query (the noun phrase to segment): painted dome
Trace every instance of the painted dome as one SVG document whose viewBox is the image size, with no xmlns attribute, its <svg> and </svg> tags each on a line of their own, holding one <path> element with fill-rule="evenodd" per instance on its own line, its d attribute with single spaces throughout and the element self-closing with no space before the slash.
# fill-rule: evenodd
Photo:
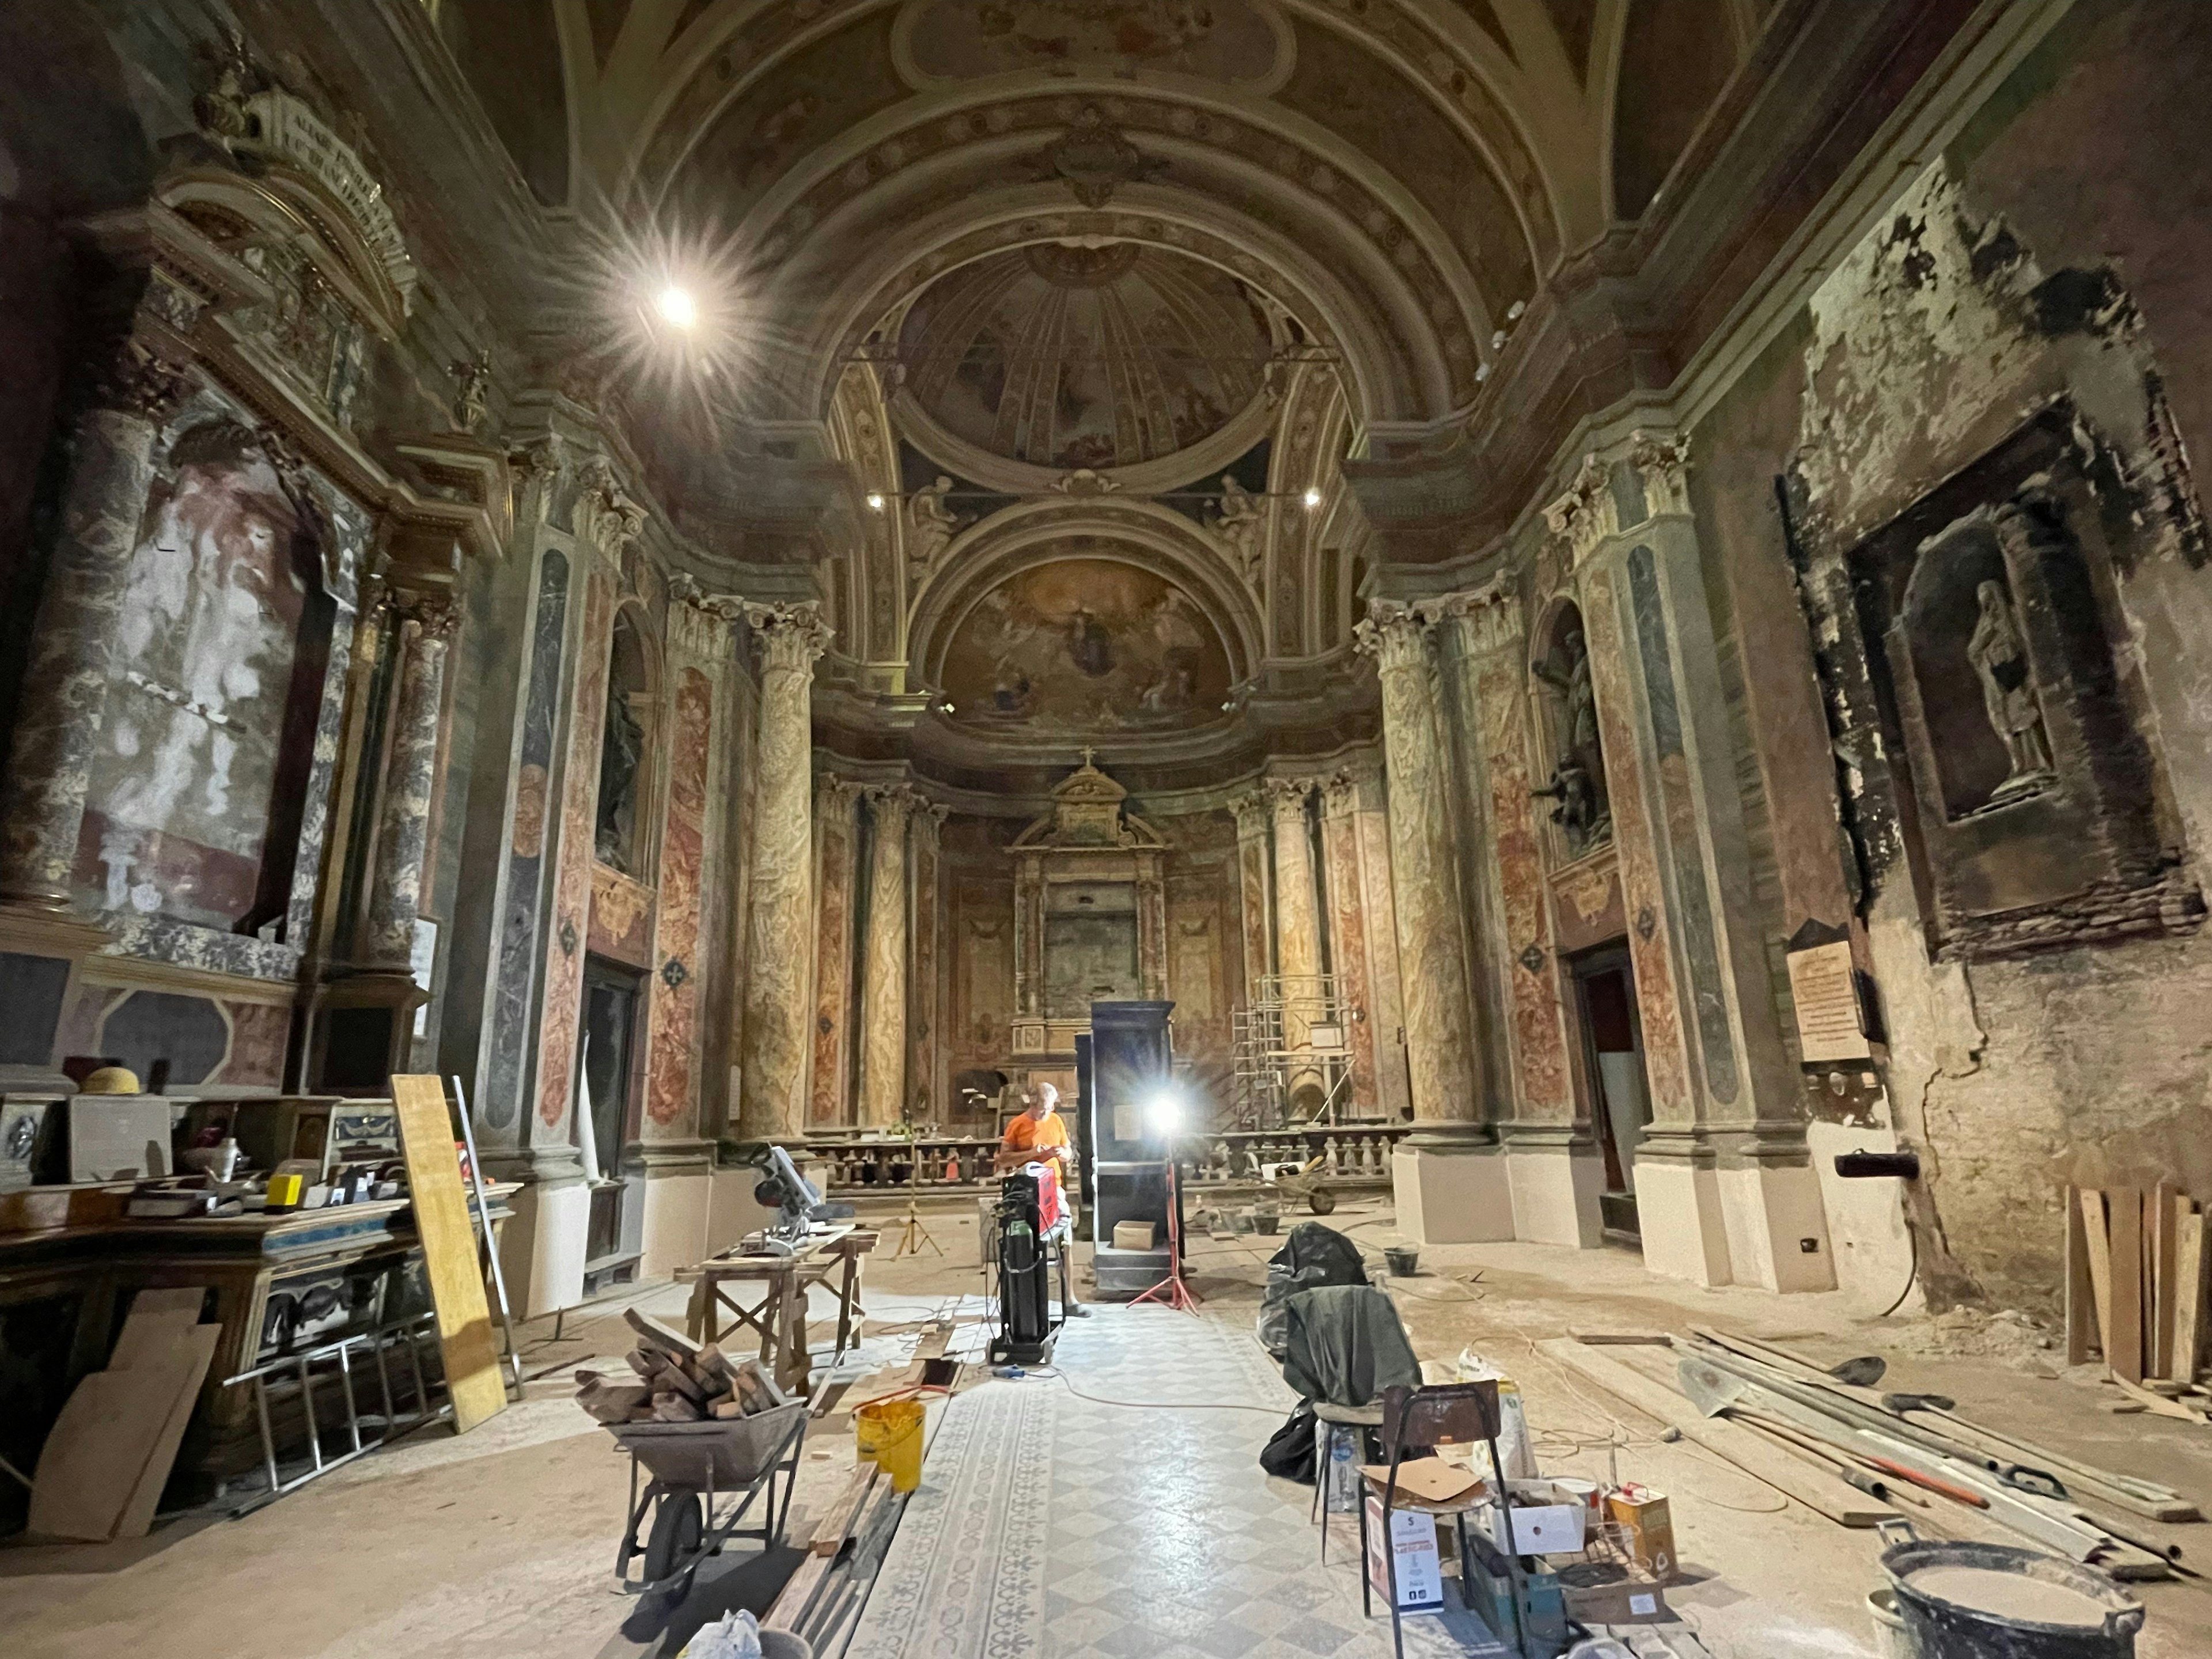
<svg viewBox="0 0 2212 1659">
<path fill-rule="evenodd" d="M 926 416 L 952 438 L 992 455 L 1057 471 L 1130 466 L 1173 455 L 1223 430 L 1259 398 L 1273 338 L 1258 296 L 1234 276 L 1192 258 L 1130 243 L 1095 246 L 1047 243 L 1000 253 L 957 269 L 927 288 L 908 310 L 898 339 L 906 390 Z"/>
</svg>

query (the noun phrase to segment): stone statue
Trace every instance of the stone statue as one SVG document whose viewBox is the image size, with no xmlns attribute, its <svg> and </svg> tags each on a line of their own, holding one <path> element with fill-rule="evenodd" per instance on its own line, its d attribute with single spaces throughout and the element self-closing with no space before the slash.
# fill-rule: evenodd
<svg viewBox="0 0 2212 1659">
<path fill-rule="evenodd" d="M 1533 797 L 1556 799 L 1552 818 L 1565 832 L 1571 854 L 1577 856 L 1610 836 L 1610 814 L 1605 790 L 1602 754 L 1586 640 L 1580 627 L 1569 627 L 1560 642 L 1568 660 L 1564 670 L 1546 663 L 1535 664 L 1532 672 L 1559 695 L 1558 762 L 1547 787 L 1530 791 Z"/>
<path fill-rule="evenodd" d="M 1214 518 L 1214 527 L 1236 552 L 1241 572 L 1249 579 L 1262 553 L 1261 532 L 1264 522 L 1265 501 L 1244 487 L 1231 475 L 1223 475 L 1220 480 L 1222 492 Z"/>
<path fill-rule="evenodd" d="M 2053 764 L 2016 615 L 2001 582 L 1984 579 L 1976 588 L 1980 612 L 1966 652 L 1981 683 L 1988 720 L 2007 748 L 2010 774 L 1991 795 L 1991 804 L 2034 792 L 2053 775 Z"/>
<path fill-rule="evenodd" d="M 456 431 L 474 435 L 483 424 L 487 414 L 491 361 L 489 349 L 480 349 L 472 357 L 455 362 L 450 368 L 456 385 L 451 413 Z"/>
<path fill-rule="evenodd" d="M 636 873 L 631 867 L 636 810 L 637 779 L 644 749 L 644 732 L 624 691 L 611 690 L 607 701 L 595 839 L 597 860 L 627 874 Z"/>
<path fill-rule="evenodd" d="M 926 574 L 937 562 L 957 534 L 970 522 L 970 516 L 956 514 L 948 504 L 953 484 L 951 477 L 939 474 L 931 486 L 915 492 L 908 503 L 909 540 L 908 549 L 909 564 L 917 574 Z"/>
</svg>

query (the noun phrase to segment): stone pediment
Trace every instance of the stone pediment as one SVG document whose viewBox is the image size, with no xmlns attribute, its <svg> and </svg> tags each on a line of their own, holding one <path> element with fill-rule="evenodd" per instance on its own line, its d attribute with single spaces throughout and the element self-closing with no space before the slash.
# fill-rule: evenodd
<svg viewBox="0 0 2212 1659">
<path fill-rule="evenodd" d="M 1054 810 L 1034 822 L 1014 843 L 1024 849 L 1105 849 L 1132 850 L 1164 847 L 1158 830 L 1124 810 L 1128 791 L 1094 765 L 1094 750 L 1085 748 L 1082 764 L 1053 789 Z"/>
</svg>

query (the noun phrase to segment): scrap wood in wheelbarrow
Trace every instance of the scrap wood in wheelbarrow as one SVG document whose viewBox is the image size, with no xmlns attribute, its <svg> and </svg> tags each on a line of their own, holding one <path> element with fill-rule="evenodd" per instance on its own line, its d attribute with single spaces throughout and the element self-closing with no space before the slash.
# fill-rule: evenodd
<svg viewBox="0 0 2212 1659">
<path fill-rule="evenodd" d="M 596 1420 L 605 1424 L 659 1422 L 683 1423 L 748 1416 L 788 1403 L 788 1399 L 756 1360 L 733 1362 L 714 1344 L 696 1345 L 659 1323 L 632 1310 L 625 1316 L 641 1339 L 625 1358 L 636 1379 L 611 1377 L 592 1371 L 578 1371 L 577 1402 Z"/>
</svg>

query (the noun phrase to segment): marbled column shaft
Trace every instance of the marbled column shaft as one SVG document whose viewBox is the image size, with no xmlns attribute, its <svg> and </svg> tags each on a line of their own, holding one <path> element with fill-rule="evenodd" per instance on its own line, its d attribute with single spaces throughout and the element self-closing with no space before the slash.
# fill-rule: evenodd
<svg viewBox="0 0 2212 1659">
<path fill-rule="evenodd" d="M 1245 994 L 1248 1000 L 1256 997 L 1261 981 L 1273 971 L 1268 848 L 1271 829 L 1266 802 L 1255 792 L 1237 797 L 1230 805 L 1237 826 L 1238 878 Z"/>
<path fill-rule="evenodd" d="M 1322 831 L 1332 962 L 1351 1054 L 1352 1104 L 1363 1115 L 1373 1112 L 1377 1101 L 1372 981 L 1370 961 L 1370 923 L 1364 898 L 1358 841 L 1359 781 L 1350 771 L 1340 771 L 1323 784 Z"/>
<path fill-rule="evenodd" d="M 1294 1054 L 1311 1048 L 1310 1028 L 1321 1009 L 1322 940 L 1307 806 L 1315 787 L 1313 780 L 1275 778 L 1263 783 L 1273 825 L 1278 960 L 1284 1009 L 1284 1043 Z M 1319 1067 L 1309 1060 L 1292 1063 L 1286 1079 L 1287 1096 L 1295 1102 L 1303 1091 L 1327 1086 Z"/>
<path fill-rule="evenodd" d="M 94 750 L 103 721 L 107 686 L 112 674 L 115 623 L 154 474 L 153 452 L 163 420 L 189 388 L 175 370 L 134 348 L 104 400 L 78 423 L 59 527 L 29 648 L 0 813 L 0 899 L 58 910 L 68 909 Z"/>
<path fill-rule="evenodd" d="M 866 934 L 863 953 L 860 1007 L 860 1121 L 868 1127 L 899 1123 L 905 1103 L 905 1079 L 908 952 L 908 823 L 918 799 L 908 787 L 900 785 L 868 791 L 873 818 Z"/>
<path fill-rule="evenodd" d="M 404 974 L 410 967 L 416 925 L 421 913 L 431 812 L 438 782 L 446 659 L 454 614 L 449 599 L 419 602 L 398 629 L 399 685 L 390 750 L 379 807 L 379 828 L 362 953 L 364 965 Z"/>
<path fill-rule="evenodd" d="M 763 647 L 758 735 L 755 753 L 756 804 L 750 853 L 746 975 L 742 1017 L 741 1124 L 745 1133 L 757 1138 L 787 1139 L 803 1127 L 811 933 L 811 696 L 812 665 L 830 642 L 830 631 L 812 602 L 787 605 L 749 605 L 744 611 Z"/>
<path fill-rule="evenodd" d="M 1403 606 L 1376 602 L 1357 631 L 1360 649 L 1376 658 L 1380 676 L 1389 802 L 1394 897 L 1399 939 L 1411 1091 L 1416 1121 L 1431 1133 L 1479 1120 L 1461 908 L 1450 848 L 1449 790 L 1424 623 Z"/>
<path fill-rule="evenodd" d="M 827 772 L 817 779 L 815 802 L 817 818 L 817 942 L 812 1064 L 808 1121 L 811 1127 L 833 1127 L 848 1121 L 849 1036 L 853 1009 L 854 908 L 859 787 Z"/>
<path fill-rule="evenodd" d="M 945 1121 L 948 1104 L 939 1066 L 943 971 L 940 831 L 947 808 L 925 802 L 917 806 L 910 824 L 910 861 L 913 907 L 908 1006 L 908 1088 L 919 1116 L 940 1124 Z"/>
<path fill-rule="evenodd" d="M 672 728 L 669 743 L 670 782 L 659 865 L 659 895 L 654 955 L 659 985 L 651 995 L 647 1086 L 640 1139 L 646 1140 L 689 1139 L 698 1134 L 697 1021 L 709 769 L 715 741 L 713 684 L 697 666 L 684 665 L 676 673 Z"/>
</svg>

